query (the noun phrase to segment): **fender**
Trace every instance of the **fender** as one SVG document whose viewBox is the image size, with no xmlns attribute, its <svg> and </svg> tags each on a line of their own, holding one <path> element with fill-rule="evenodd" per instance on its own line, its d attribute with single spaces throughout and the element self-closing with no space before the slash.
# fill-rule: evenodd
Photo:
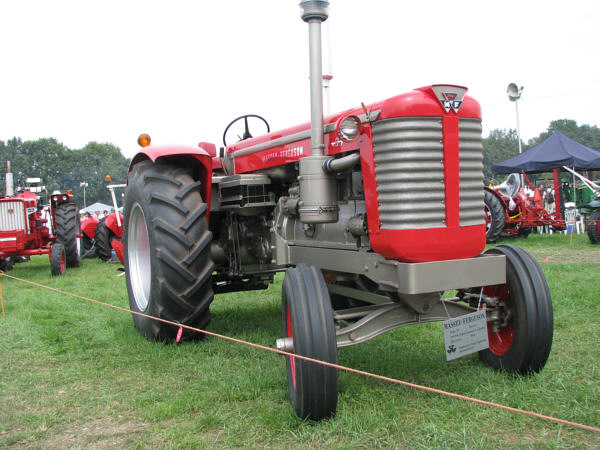
<svg viewBox="0 0 600 450">
<path fill-rule="evenodd" d="M 81 230 L 89 239 L 93 239 L 94 238 L 96 229 L 99 222 L 96 218 L 90 217 L 81 221 Z"/>
<path fill-rule="evenodd" d="M 160 159 L 173 159 L 184 158 L 188 160 L 188 165 L 193 165 L 193 167 L 199 169 L 200 177 L 199 181 L 202 183 L 201 192 L 203 199 L 206 203 L 208 208 L 207 215 L 207 220 L 210 209 L 211 190 L 213 159 L 216 155 L 216 148 L 214 144 L 200 142 L 196 148 L 185 146 L 150 146 L 144 147 L 142 151 L 138 152 L 131 161 L 128 172 L 131 172 L 134 165 L 142 161 L 149 159 L 154 163 Z M 192 162 L 189 161 L 191 156 Z"/>
<path fill-rule="evenodd" d="M 119 228 L 115 211 L 106 217 L 104 221 L 106 227 L 112 231 L 118 238 L 122 238 L 123 232 L 123 227 L 124 219 L 123 214 L 119 213 L 121 225 Z"/>
</svg>

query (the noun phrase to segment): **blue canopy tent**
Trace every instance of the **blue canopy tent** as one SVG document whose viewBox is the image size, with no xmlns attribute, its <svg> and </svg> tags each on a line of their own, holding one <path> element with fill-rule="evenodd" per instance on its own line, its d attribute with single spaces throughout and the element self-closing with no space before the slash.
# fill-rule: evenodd
<svg viewBox="0 0 600 450">
<path fill-rule="evenodd" d="M 511 173 L 524 171 L 528 173 L 541 172 L 548 172 L 565 166 L 583 169 L 596 170 L 600 169 L 600 152 L 577 142 L 557 130 L 548 138 L 542 142 L 522 153 L 506 160 L 493 165 L 491 170 L 495 173 Z"/>
</svg>

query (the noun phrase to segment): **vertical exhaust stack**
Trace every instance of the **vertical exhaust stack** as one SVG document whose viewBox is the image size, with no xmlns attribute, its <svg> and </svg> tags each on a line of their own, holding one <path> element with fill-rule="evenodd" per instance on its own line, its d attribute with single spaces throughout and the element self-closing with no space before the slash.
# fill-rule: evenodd
<svg viewBox="0 0 600 450">
<path fill-rule="evenodd" d="M 328 19 L 329 2 L 324 0 L 302 0 L 300 3 L 302 19 L 309 24 L 310 93 L 311 99 L 311 155 L 300 159 L 300 174 L 299 178 L 300 192 L 300 200 L 298 210 L 301 222 L 308 224 L 337 222 L 339 208 L 337 204 L 337 187 L 335 179 L 328 174 L 323 167 L 324 162 L 330 158 L 323 155 L 324 143 L 323 108 L 322 70 L 321 23 Z"/>
<path fill-rule="evenodd" d="M 7 161 L 6 164 L 5 187 L 6 185 L 6 197 L 10 197 L 14 196 L 14 184 L 13 175 L 11 171 L 10 162 L 11 161 Z"/>
</svg>

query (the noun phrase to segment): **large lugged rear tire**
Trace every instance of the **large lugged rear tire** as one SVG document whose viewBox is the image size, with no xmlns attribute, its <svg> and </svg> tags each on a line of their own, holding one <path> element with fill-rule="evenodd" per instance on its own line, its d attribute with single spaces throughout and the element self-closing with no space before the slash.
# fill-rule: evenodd
<svg viewBox="0 0 600 450">
<path fill-rule="evenodd" d="M 293 353 L 332 363 L 337 363 L 337 348 L 333 315 L 328 291 L 320 269 L 300 263 L 296 268 L 288 269 L 282 285 L 282 313 L 284 337 L 293 339 Z M 291 357 L 286 357 L 290 400 L 298 416 L 304 419 L 320 420 L 334 415 L 337 407 L 338 391 L 338 376 L 337 369 Z"/>
<path fill-rule="evenodd" d="M 78 267 L 81 265 L 81 259 L 77 244 L 77 236 L 80 231 L 80 223 L 77 205 L 72 201 L 67 201 L 56 206 L 55 213 L 55 231 L 58 239 L 64 246 L 67 268 Z"/>
<path fill-rule="evenodd" d="M 98 224 L 95 234 L 95 239 L 96 253 L 101 260 L 105 261 L 109 261 L 112 257 L 112 249 L 110 243 L 112 231 L 106 226 L 102 219 Z"/>
<path fill-rule="evenodd" d="M 487 190 L 484 190 L 484 207 L 486 226 L 486 239 L 487 243 L 492 243 L 498 240 L 502 233 L 505 223 L 505 215 L 504 208 L 500 200 L 492 193 Z"/>
<path fill-rule="evenodd" d="M 479 352 L 480 359 L 495 369 L 524 374 L 540 371 L 546 363 L 551 349 L 553 333 L 553 317 L 551 297 L 547 283 L 541 268 L 532 256 L 524 250 L 510 245 L 502 245 L 486 251 L 490 254 L 501 254 L 506 256 L 506 284 L 484 287 L 483 293 L 489 296 L 496 297 L 504 304 L 503 315 L 504 320 L 497 331 L 492 330 L 492 323 L 488 321 L 489 348 Z"/>
<path fill-rule="evenodd" d="M 591 213 L 588 218 L 586 222 L 586 226 L 589 239 L 592 244 L 600 244 L 600 209 L 597 209 Z"/>
<path fill-rule="evenodd" d="M 207 205 L 203 201 L 200 191 L 201 184 L 193 179 L 191 169 L 163 163 L 145 161 L 135 165 L 130 174 L 125 203 L 124 252 L 130 308 L 148 315 L 203 329 L 210 322 L 209 306 L 213 299 L 212 278 L 214 264 L 211 258 L 210 245 L 212 234 L 209 230 L 206 217 Z M 176 338 L 178 327 L 133 314 L 135 327 L 149 340 L 171 342 Z M 202 339 L 205 334 L 183 331 L 182 339 Z"/>
</svg>

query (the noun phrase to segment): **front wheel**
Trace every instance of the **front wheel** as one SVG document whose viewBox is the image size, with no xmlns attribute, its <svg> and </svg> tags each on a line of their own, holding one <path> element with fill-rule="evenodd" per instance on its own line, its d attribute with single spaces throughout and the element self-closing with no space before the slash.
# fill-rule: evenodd
<svg viewBox="0 0 600 450">
<path fill-rule="evenodd" d="M 586 224 L 588 236 L 592 244 L 600 244 L 600 209 L 596 209 L 590 214 Z"/>
<path fill-rule="evenodd" d="M 60 276 L 65 274 L 67 264 L 65 248 L 61 242 L 55 242 L 50 249 L 50 258 L 51 276 Z"/>
<path fill-rule="evenodd" d="M 291 339 L 294 354 L 300 355 L 332 363 L 337 363 L 337 348 L 334 321 L 329 294 L 322 273 L 317 267 L 300 264 L 295 268 L 288 269 L 282 285 L 282 313 L 284 338 Z M 336 413 L 338 394 L 338 376 L 337 369 L 291 357 L 286 357 L 288 380 L 288 387 L 291 403 L 299 417 L 304 419 L 319 420 L 332 416 Z"/>
<path fill-rule="evenodd" d="M 503 245 L 487 250 L 486 254 L 497 254 L 506 256 L 506 284 L 487 286 L 482 290 L 485 295 L 497 298 L 499 303 L 496 309 L 497 317 L 492 321 L 488 321 L 489 348 L 479 352 L 480 359 L 495 369 L 524 374 L 540 371 L 546 363 L 551 349 L 553 333 L 553 317 L 551 297 L 547 283 L 541 268 L 532 256 L 524 250 L 510 245 Z"/>
<path fill-rule="evenodd" d="M 210 251 L 211 233 L 208 229 L 206 214 L 208 206 L 203 201 L 200 191 L 201 183 L 193 179 L 191 169 L 170 164 L 145 161 L 135 165 L 130 174 L 124 209 L 125 221 L 123 240 L 127 286 L 131 310 L 202 329 L 210 322 L 209 306 L 213 299 L 212 274 L 214 267 Z M 139 332 L 152 341 L 172 342 L 176 338 L 178 327 L 133 314 L 134 323 Z M 201 333 L 195 333 L 183 330 L 182 339 L 198 339 L 205 336 Z"/>
</svg>

